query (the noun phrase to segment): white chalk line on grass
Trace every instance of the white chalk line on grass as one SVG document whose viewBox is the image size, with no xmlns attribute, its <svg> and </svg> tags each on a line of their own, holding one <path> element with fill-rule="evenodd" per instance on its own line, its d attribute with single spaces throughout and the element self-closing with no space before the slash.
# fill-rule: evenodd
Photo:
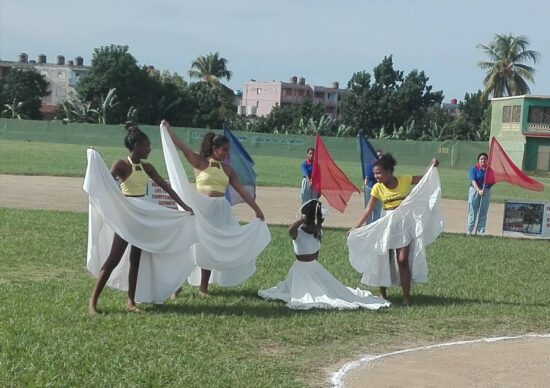
<svg viewBox="0 0 550 388">
<path fill-rule="evenodd" d="M 459 341 L 437 344 L 402 350 L 392 352 L 378 355 L 363 355 L 360 359 L 346 363 L 336 372 L 332 374 L 330 382 L 331 381 L 333 387 L 343 387 L 343 381 L 346 374 L 352 370 L 365 365 L 373 361 L 391 356 L 408 353 L 432 349 L 461 345 L 480 343 L 484 342 L 487 343 L 495 342 L 505 340 L 510 340 L 528 338 L 550 338 L 550 334 L 525 334 L 527 335 L 513 336 L 505 336 L 501 337 L 485 338 L 474 340 L 469 340 Z"/>
</svg>

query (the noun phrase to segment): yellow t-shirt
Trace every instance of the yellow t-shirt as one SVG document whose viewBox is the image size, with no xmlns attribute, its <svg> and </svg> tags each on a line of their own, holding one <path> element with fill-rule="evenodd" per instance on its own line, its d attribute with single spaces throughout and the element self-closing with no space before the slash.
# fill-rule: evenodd
<svg viewBox="0 0 550 388">
<path fill-rule="evenodd" d="M 412 176 L 397 176 L 398 185 L 395 189 L 390 189 L 383 184 L 378 182 L 373 187 L 370 195 L 376 198 L 382 202 L 384 209 L 391 209 L 399 206 L 404 199 L 405 199 L 409 192 L 410 187 L 412 183 Z"/>
</svg>

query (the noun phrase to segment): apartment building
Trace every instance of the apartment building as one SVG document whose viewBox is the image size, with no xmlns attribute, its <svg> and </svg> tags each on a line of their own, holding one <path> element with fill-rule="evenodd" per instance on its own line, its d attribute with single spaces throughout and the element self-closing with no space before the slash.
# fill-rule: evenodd
<svg viewBox="0 0 550 388">
<path fill-rule="evenodd" d="M 305 98 L 309 98 L 315 103 L 320 103 L 324 106 L 326 115 L 336 119 L 340 119 L 340 106 L 344 94 L 348 92 L 346 89 L 339 89 L 339 82 L 333 82 L 330 87 L 318 86 L 306 84 L 305 78 L 293 76 L 288 82 L 277 81 L 267 82 L 253 80 L 247 81 L 244 84 L 241 103 L 238 107 L 238 114 L 244 116 L 264 116 L 270 113 L 273 107 L 277 106 L 286 107 L 300 104 Z"/>
<path fill-rule="evenodd" d="M 41 111 L 45 117 L 55 114 L 57 105 L 69 99 L 76 98 L 76 92 L 75 88 L 79 81 L 89 73 L 90 67 L 84 65 L 82 57 L 78 56 L 73 60 L 65 61 L 64 55 L 58 55 L 55 63 L 47 63 L 47 57 L 43 54 L 38 55 L 36 60 L 29 60 L 28 53 L 23 53 L 19 55 L 18 61 L 10 61 L 0 60 L 0 78 L 4 77 L 12 68 L 24 68 L 33 69 L 45 77 L 49 84 L 49 94 L 43 97 Z"/>
</svg>

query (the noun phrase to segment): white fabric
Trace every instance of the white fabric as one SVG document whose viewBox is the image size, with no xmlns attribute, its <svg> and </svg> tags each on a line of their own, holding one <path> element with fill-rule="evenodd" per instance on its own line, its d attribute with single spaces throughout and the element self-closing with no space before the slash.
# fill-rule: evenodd
<svg viewBox="0 0 550 388">
<path fill-rule="evenodd" d="M 396 210 L 388 213 L 375 222 L 351 231 L 347 240 L 350 263 L 355 269 L 363 274 L 362 282 L 368 285 L 386 287 L 400 285 L 399 269 L 395 259 L 389 257 L 389 250 L 403 247 L 410 244 L 409 257 L 409 264 L 411 271 L 411 284 L 428 282 L 428 272 L 426 260 L 426 246 L 432 243 L 443 230 L 443 221 L 440 209 L 441 189 L 437 168 L 431 167 L 425 175 Z"/>
<path fill-rule="evenodd" d="M 297 231 L 297 237 L 292 241 L 293 245 L 294 253 L 297 255 L 307 255 L 316 253 L 320 250 L 321 244 L 319 240 L 314 235 L 307 233 L 300 227 Z"/>
<path fill-rule="evenodd" d="M 316 260 L 308 262 L 295 261 L 289 271 L 287 278 L 272 288 L 258 291 L 258 295 L 265 299 L 285 301 L 290 309 L 309 309 L 313 308 L 332 309 L 351 309 L 364 308 L 376 310 L 382 307 L 389 307 L 390 303 L 382 298 L 374 296 L 368 291 L 357 288 L 353 289 L 343 285 Z"/>
<path fill-rule="evenodd" d="M 194 259 L 197 267 L 188 280 L 191 285 L 200 285 L 200 268 L 212 270 L 210 282 L 225 286 L 232 286 L 247 280 L 255 271 L 255 260 L 272 239 L 267 225 L 264 221 L 257 219 L 245 225 L 240 225 L 226 199 L 222 197 L 209 197 L 199 192 L 189 183 L 174 144 L 166 128 L 161 125 L 161 136 L 164 155 L 171 186 L 177 193 L 194 211 L 196 224 L 197 242 L 194 246 Z"/>
<path fill-rule="evenodd" d="M 151 203 L 147 199 L 124 197 L 100 155 L 95 150 L 89 149 L 87 153 L 88 163 L 83 189 L 89 196 L 89 219 L 87 267 L 90 272 L 97 277 L 111 250 L 114 232 L 130 243 L 121 261 L 112 274 L 107 285 L 127 292 L 128 286 L 129 254 L 131 245 L 142 249 L 135 300 L 139 302 L 149 302 L 160 303 L 173 293 L 185 280 L 193 268 L 192 245 L 196 238 L 194 217 L 185 212 L 170 209 Z"/>
</svg>

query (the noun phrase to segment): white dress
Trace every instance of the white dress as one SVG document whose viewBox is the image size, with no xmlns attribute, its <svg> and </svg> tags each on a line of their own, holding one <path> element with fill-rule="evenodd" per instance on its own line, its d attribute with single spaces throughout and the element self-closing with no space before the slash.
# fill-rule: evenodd
<svg viewBox="0 0 550 388">
<path fill-rule="evenodd" d="M 433 242 L 443 230 L 443 221 L 440 209 L 441 189 L 437 168 L 431 167 L 421 180 L 402 203 L 397 208 L 375 222 L 351 231 L 347 240 L 350 264 L 359 272 L 363 274 L 362 283 L 372 286 L 383 287 L 400 286 L 399 268 L 394 258 L 390 259 L 388 251 L 410 245 L 409 256 L 409 265 L 411 272 L 411 285 L 428 282 L 428 271 L 426 259 L 426 247 Z"/>
<path fill-rule="evenodd" d="M 194 269 L 188 279 L 191 285 L 200 285 L 200 268 L 212 270 L 210 282 L 223 286 L 232 286 L 242 283 L 254 274 L 256 259 L 272 239 L 266 222 L 259 219 L 253 221 L 245 225 L 241 225 L 236 218 L 228 201 L 223 197 L 210 197 L 198 192 L 189 182 L 186 175 L 174 144 L 167 130 L 161 125 L 161 137 L 164 155 L 171 186 L 182 199 L 187 204 L 194 210 L 196 226 L 196 242 L 193 246 Z"/>
<path fill-rule="evenodd" d="M 332 309 L 353 309 L 364 308 L 374 310 L 384 307 L 389 307 L 390 303 L 382 298 L 374 296 L 371 292 L 357 288 L 353 289 L 343 285 L 316 260 L 305 262 L 296 260 L 289 270 L 287 278 L 272 288 L 258 291 L 260 297 L 270 300 L 281 300 L 287 303 L 288 307 L 292 309 L 309 309 L 313 308 Z M 321 243 L 312 235 L 299 228 L 297 238 L 293 241 L 295 254 L 312 254 L 318 251 Z"/>
<path fill-rule="evenodd" d="M 173 293 L 185 280 L 194 268 L 192 246 L 197 239 L 195 231 L 196 226 L 194 217 L 185 212 L 166 208 L 150 202 L 144 198 L 124 197 L 99 153 L 90 148 L 87 153 L 88 163 L 83 188 L 89 197 L 89 218 L 87 268 L 91 274 L 97 277 L 110 252 L 115 232 L 129 243 L 121 261 L 112 273 L 107 283 L 109 287 L 128 291 L 129 254 L 131 244 L 142 250 L 139 268 L 135 300 L 139 302 L 161 303 Z"/>
</svg>

